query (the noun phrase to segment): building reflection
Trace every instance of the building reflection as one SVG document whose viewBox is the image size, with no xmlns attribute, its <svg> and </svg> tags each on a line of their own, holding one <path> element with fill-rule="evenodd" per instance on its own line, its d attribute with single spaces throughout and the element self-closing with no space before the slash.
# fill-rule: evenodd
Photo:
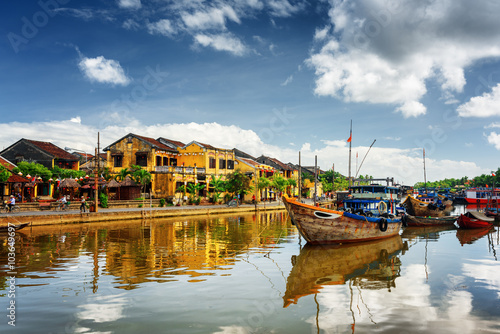
<svg viewBox="0 0 500 334">
<path fill-rule="evenodd" d="M 285 238 L 296 233 L 286 220 L 286 212 L 262 212 L 264 213 L 235 216 L 217 215 L 209 218 L 156 220 L 98 224 L 59 225 L 25 228 L 16 234 L 16 269 L 18 278 L 45 278 L 39 284 L 49 284 L 47 279 L 60 277 L 62 271 L 81 267 L 81 261 L 91 266 L 91 273 L 85 275 L 89 282 L 84 282 L 86 287 L 91 287 L 94 293 L 98 290 L 99 279 L 104 275 L 112 275 L 114 288 L 133 289 L 148 281 L 164 282 L 183 279 L 179 276 L 185 276 L 189 282 L 196 282 L 212 275 L 230 275 L 229 271 L 235 264 L 241 254 L 276 243 L 278 238 Z M 8 245 L 4 238 L 0 251 L 0 262 L 7 263 Z M 0 270 L 0 290 L 6 290 L 7 268 Z"/>
</svg>

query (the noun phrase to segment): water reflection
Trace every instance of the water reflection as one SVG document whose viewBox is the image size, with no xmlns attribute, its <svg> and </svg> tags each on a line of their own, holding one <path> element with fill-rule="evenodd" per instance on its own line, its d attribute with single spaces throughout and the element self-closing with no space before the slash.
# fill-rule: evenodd
<svg viewBox="0 0 500 334">
<path fill-rule="evenodd" d="M 181 280 L 181 276 L 189 278 L 188 282 L 202 282 L 206 276 L 223 275 L 225 271 L 233 267 L 240 254 L 256 249 L 262 252 L 272 248 L 276 239 L 285 238 L 294 230 L 288 230 L 284 212 L 237 216 L 223 216 L 186 220 L 133 221 L 124 223 L 86 224 L 76 225 L 31 227 L 17 232 L 16 264 L 17 278 L 30 278 L 30 286 L 50 284 L 50 279 L 60 278 L 59 272 L 88 267 L 88 272 L 85 276 L 82 289 L 91 289 L 96 293 L 101 275 L 112 275 L 114 287 L 128 290 L 135 289 L 145 282 L 165 282 Z M 7 263 L 7 243 L 4 239 L 0 252 L 0 260 L 2 264 Z M 0 289 L 5 285 L 6 279 L 5 270 L 0 272 Z"/>
<path fill-rule="evenodd" d="M 400 235 L 376 241 L 335 246 L 315 246 L 307 245 L 303 248 L 298 256 L 292 256 L 293 267 L 288 277 L 286 291 L 284 298 L 284 307 L 297 303 L 299 298 L 307 295 L 320 293 L 322 288 L 329 285 L 338 285 L 351 281 L 352 285 L 365 289 L 389 289 L 395 286 L 395 280 L 399 276 L 401 264 L 400 258 L 397 256 L 404 246 Z"/>
</svg>

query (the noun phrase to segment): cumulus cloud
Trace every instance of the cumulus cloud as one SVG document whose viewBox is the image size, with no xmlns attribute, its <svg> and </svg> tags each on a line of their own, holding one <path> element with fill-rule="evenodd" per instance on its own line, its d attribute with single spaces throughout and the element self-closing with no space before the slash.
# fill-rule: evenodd
<svg viewBox="0 0 500 334">
<path fill-rule="evenodd" d="M 500 116 L 500 110 L 498 107 L 500 104 L 500 84 L 497 84 L 497 86 L 493 87 L 491 92 L 487 93 L 487 92 L 480 96 L 473 97 L 467 102 L 459 106 L 457 109 L 459 116 L 464 117 L 483 117 Z"/>
<path fill-rule="evenodd" d="M 127 86 L 130 82 L 130 80 L 126 75 L 123 69 L 118 61 L 104 58 L 103 56 L 99 56 L 95 58 L 82 57 L 82 58 L 78 64 L 79 68 L 85 76 L 88 79 L 92 82 L 106 83 L 110 84 Z"/>
<path fill-rule="evenodd" d="M 141 0 L 118 0 L 118 6 L 122 8 L 131 9 L 136 9 L 141 8 Z"/>
<path fill-rule="evenodd" d="M 464 68 L 481 59 L 500 55 L 500 48 L 496 42 L 500 36 L 500 23 L 492 13 L 498 13 L 498 7 L 489 1 L 479 1 L 472 4 L 466 0 L 453 1 L 439 0 L 431 2 L 405 1 L 400 2 L 380 0 L 372 1 L 365 0 L 356 2 L 348 1 L 332 0 L 329 13 L 332 32 L 327 37 L 325 28 L 316 32 L 316 40 L 319 45 L 313 51 L 308 63 L 317 74 L 315 94 L 332 96 L 348 102 L 361 102 L 391 104 L 406 117 L 416 117 L 426 113 L 426 108 L 420 101 L 427 92 L 426 83 L 432 79 L 439 84 L 442 92 L 449 100 L 453 100 L 453 94 L 461 92 L 465 84 Z M 483 34 L 490 30 L 492 34 Z"/>
<path fill-rule="evenodd" d="M 236 23 L 240 23 L 240 20 L 233 8 L 227 5 L 224 5 L 219 8 L 209 8 L 191 13 L 186 12 L 181 14 L 181 18 L 188 30 L 197 30 L 195 31 L 210 29 L 225 29 L 226 19 L 227 18 Z"/>
<path fill-rule="evenodd" d="M 99 128 L 89 125 L 79 116 L 72 117 L 68 120 L 59 121 L 26 123 L 14 122 L 0 124 L 0 141 L 5 148 L 21 138 L 52 142 L 61 147 L 71 147 L 89 152 L 92 152 L 96 144 L 95 139 L 99 130 L 102 147 L 106 146 L 130 132 L 153 138 L 163 137 L 187 143 L 193 140 L 210 144 L 216 147 L 227 148 L 237 148 L 254 156 L 266 155 L 274 157 L 285 163 L 298 163 L 298 148 L 289 146 L 283 147 L 265 143 L 257 132 L 233 125 L 227 126 L 216 123 L 193 123 L 144 125 L 136 119 L 117 112 L 100 116 L 109 119 L 108 125 Z M 391 176 L 404 184 L 411 185 L 422 180 L 422 167 L 421 149 L 400 149 L 384 147 L 372 147 L 359 174 L 380 177 Z M 295 143 L 301 150 L 302 165 L 314 165 L 315 156 L 318 156 L 318 165 L 327 171 L 335 162 L 335 170 L 345 175 L 348 173 L 348 150 L 345 137 L 331 140 L 320 140 L 320 144 L 314 149 L 310 143 Z M 490 169 L 482 169 L 473 162 L 431 159 L 427 157 L 427 173 L 435 179 L 470 177 L 488 173 Z M 369 146 L 356 146 L 351 149 L 363 157 L 368 150 Z M 352 175 L 356 173 L 353 159 Z M 17 138 L 11 137 L 14 132 Z"/>
</svg>

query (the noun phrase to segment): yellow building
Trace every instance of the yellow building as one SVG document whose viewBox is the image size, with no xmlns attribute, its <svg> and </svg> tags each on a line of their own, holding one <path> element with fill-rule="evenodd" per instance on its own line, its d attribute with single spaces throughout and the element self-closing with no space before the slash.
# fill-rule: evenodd
<svg viewBox="0 0 500 334">
<path fill-rule="evenodd" d="M 234 172 L 235 162 L 235 155 L 233 149 L 227 149 L 217 148 L 208 144 L 201 143 L 196 141 L 192 141 L 184 146 L 178 148 L 179 158 L 179 166 L 185 169 L 183 174 L 176 173 L 175 178 L 177 188 L 182 185 L 186 185 L 191 182 L 194 183 L 203 183 L 206 185 L 200 195 L 205 196 L 213 190 L 210 186 L 210 178 L 212 174 L 216 177 L 222 176 L 223 181 L 226 175 Z"/>
<path fill-rule="evenodd" d="M 112 174 L 118 174 L 123 169 L 127 169 L 134 165 L 141 166 L 152 174 L 151 192 L 154 197 L 165 197 L 169 195 L 173 195 L 175 191 L 173 181 L 174 170 L 178 163 L 177 162 L 179 155 L 176 149 L 166 145 L 158 140 L 130 133 L 103 149 L 107 154 L 107 166 Z M 149 192 L 148 188 L 145 192 Z"/>
<path fill-rule="evenodd" d="M 275 198 L 274 194 L 272 191 L 271 187 L 259 190 L 256 186 L 257 180 L 261 177 L 266 177 L 271 178 L 276 171 L 276 169 L 268 165 L 257 162 L 253 159 L 241 157 L 236 157 L 237 168 L 243 173 L 251 177 L 251 184 L 254 188 L 253 192 L 244 196 L 243 201 L 252 201 L 254 194 L 257 201 L 260 201 L 272 198 Z"/>
</svg>

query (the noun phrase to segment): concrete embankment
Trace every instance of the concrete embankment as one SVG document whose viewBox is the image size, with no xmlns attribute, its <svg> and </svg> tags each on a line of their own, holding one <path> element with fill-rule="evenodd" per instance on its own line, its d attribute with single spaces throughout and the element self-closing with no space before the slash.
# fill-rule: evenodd
<svg viewBox="0 0 500 334">
<path fill-rule="evenodd" d="M 0 217 L 0 226 L 4 226 L 8 224 L 30 223 L 34 226 L 39 225 L 70 224 L 80 223 L 107 222 L 125 220 L 148 219 L 201 216 L 207 216 L 225 214 L 239 214 L 255 212 L 255 205 L 243 205 L 239 207 L 215 206 L 206 206 L 200 207 L 194 206 L 178 207 L 156 208 L 146 208 L 108 209 L 98 208 L 98 212 L 93 212 L 81 213 L 78 211 L 56 212 L 51 211 L 25 212 L 10 214 L 2 214 Z M 283 210 L 286 208 L 281 204 L 269 204 L 265 206 L 261 205 L 257 206 L 258 211 Z"/>
</svg>

